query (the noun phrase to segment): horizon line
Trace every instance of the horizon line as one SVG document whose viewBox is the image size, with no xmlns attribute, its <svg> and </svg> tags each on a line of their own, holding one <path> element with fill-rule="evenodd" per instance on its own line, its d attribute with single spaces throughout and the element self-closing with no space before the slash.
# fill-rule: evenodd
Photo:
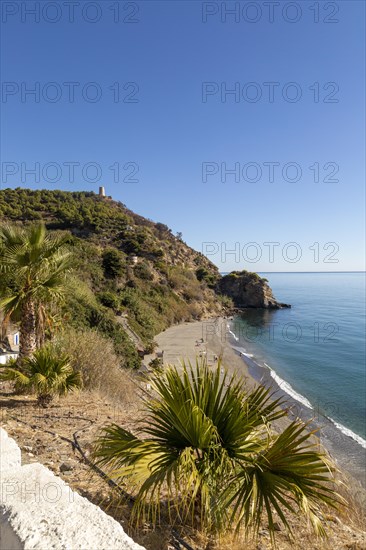
<svg viewBox="0 0 366 550">
<path fill-rule="evenodd" d="M 346 271 L 256 271 L 256 273 L 366 273 L 366 271 L 364 270 L 350 270 Z M 230 273 L 230 271 L 226 272 L 223 273 Z"/>
</svg>

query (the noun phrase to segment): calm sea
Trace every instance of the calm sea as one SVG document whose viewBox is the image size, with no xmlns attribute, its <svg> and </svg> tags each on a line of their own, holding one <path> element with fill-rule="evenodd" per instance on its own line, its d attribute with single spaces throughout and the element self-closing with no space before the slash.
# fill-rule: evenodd
<svg viewBox="0 0 366 550">
<path fill-rule="evenodd" d="M 292 406 L 293 414 L 311 419 L 321 428 L 320 436 L 335 457 L 365 484 L 366 412 L 365 333 L 365 273 L 260 273 L 267 278 L 276 298 L 280 301 L 291 304 L 293 308 L 273 311 L 259 310 L 248 310 L 231 322 L 232 345 L 248 364 L 252 375 L 263 382 L 272 385 L 286 396 Z"/>
</svg>

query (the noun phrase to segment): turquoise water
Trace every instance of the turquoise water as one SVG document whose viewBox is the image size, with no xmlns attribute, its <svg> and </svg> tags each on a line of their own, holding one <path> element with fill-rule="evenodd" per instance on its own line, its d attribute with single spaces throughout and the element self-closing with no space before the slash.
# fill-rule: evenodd
<svg viewBox="0 0 366 550">
<path fill-rule="evenodd" d="M 345 453 L 356 455 L 366 447 L 365 318 L 365 273 L 260 273 L 267 278 L 277 300 L 291 304 L 293 308 L 272 311 L 260 310 L 247 310 L 231 322 L 230 328 L 234 335 L 232 344 L 251 366 L 256 377 L 279 386 L 293 402 L 297 414 L 305 413 L 321 422 L 326 418 L 335 429 L 327 435 L 334 441 L 338 431 L 345 437 L 338 438 Z"/>
</svg>

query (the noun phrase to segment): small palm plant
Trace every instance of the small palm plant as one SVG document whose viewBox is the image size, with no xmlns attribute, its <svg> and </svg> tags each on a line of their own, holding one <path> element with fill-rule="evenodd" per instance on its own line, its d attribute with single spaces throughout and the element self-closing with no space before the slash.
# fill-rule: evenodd
<svg viewBox="0 0 366 550">
<path fill-rule="evenodd" d="M 230 527 L 238 530 L 243 526 L 247 534 L 253 530 L 257 534 L 263 516 L 267 518 L 271 536 L 274 542 L 275 525 L 273 510 L 275 510 L 286 528 L 292 533 L 285 513 L 298 510 L 309 518 L 318 534 L 324 534 L 319 504 L 324 503 L 336 507 L 341 501 L 332 484 L 334 469 L 326 457 L 312 442 L 312 435 L 301 421 L 292 422 L 279 436 L 271 431 L 271 422 L 287 414 L 280 406 L 282 402 L 262 386 L 247 392 L 243 380 L 235 376 L 230 377 L 226 371 L 222 375 L 220 363 L 215 370 L 197 362 L 196 367 L 182 363 L 182 373 L 170 366 L 165 373 L 156 375 L 152 382 L 157 396 L 146 401 L 147 417 L 136 436 L 116 424 L 105 427 L 95 446 L 95 455 L 99 463 L 107 467 L 111 475 L 118 483 L 126 485 L 135 498 L 133 518 L 159 521 L 161 502 L 166 502 L 171 517 L 176 516 L 181 521 L 196 525 L 212 533 L 223 533 Z"/>
<path fill-rule="evenodd" d="M 39 405 L 45 407 L 50 403 L 55 395 L 61 396 L 81 387 L 81 380 L 80 373 L 74 371 L 72 367 L 68 356 L 59 353 L 48 344 L 35 352 L 32 357 L 28 357 L 23 359 L 19 366 L 6 366 L 0 369 L 0 379 L 7 380 L 15 382 L 16 389 L 25 390 L 29 390 L 36 393 Z"/>
</svg>

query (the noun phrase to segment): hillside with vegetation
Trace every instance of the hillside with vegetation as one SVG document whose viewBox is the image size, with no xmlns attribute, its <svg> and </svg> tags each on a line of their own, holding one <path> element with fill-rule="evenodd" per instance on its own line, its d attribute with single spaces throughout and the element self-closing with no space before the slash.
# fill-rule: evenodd
<svg viewBox="0 0 366 550">
<path fill-rule="evenodd" d="M 130 211 L 123 204 L 90 192 L 71 192 L 42 190 L 16 189 L 0 190 L 0 221 L 15 224 L 26 224 L 43 221 L 49 231 L 68 234 L 67 243 L 77 261 L 74 271 L 75 279 L 62 310 L 54 319 L 54 328 L 58 325 L 76 330 L 96 329 L 105 336 L 112 339 L 115 349 L 124 366 L 134 368 L 141 364 L 135 345 L 125 330 L 125 320 L 138 337 L 145 350 L 151 351 L 155 335 L 174 323 L 200 319 L 222 311 L 223 307 L 232 305 L 230 300 L 216 294 L 214 289 L 220 276 L 217 267 L 202 254 L 193 250 L 183 242 L 180 233 L 176 237 L 165 224 L 149 220 Z"/>
<path fill-rule="evenodd" d="M 211 319 L 172 328 L 156 337 L 167 356 L 181 347 L 180 357 L 198 359 L 196 369 L 189 364 L 137 371 L 143 354 L 150 354 L 155 348 L 154 337 L 169 326 L 182 321 L 198 320 L 233 310 L 233 306 L 266 308 L 289 307 L 276 301 L 265 279 L 246 271 L 236 271 L 223 277 L 209 260 L 183 243 L 181 234 L 173 235 L 167 226 L 136 215 L 119 202 L 90 193 L 73 193 L 16 189 L 0 191 L 0 317 L 2 328 L 13 321 L 19 330 L 19 355 L 0 368 L 0 403 L 7 432 L 18 439 L 29 461 L 39 461 L 63 477 L 78 491 L 130 527 L 148 550 L 176 547 L 222 549 L 275 547 L 275 536 L 284 550 L 294 548 L 290 535 L 295 530 L 302 549 L 364 548 L 365 534 L 358 526 L 364 523 L 359 504 L 364 495 L 354 481 L 341 484 L 337 466 L 301 420 L 287 419 L 287 403 L 266 388 L 252 386 L 248 376 L 238 377 L 243 367 L 242 359 L 220 338 L 228 324 L 225 319 L 215 319 L 215 332 Z M 167 363 L 156 356 L 148 365 L 155 368 Z M 323 536 L 329 531 L 332 537 L 327 547 Z M 1 335 L 1 346 L 10 346 Z M 91 481 L 91 471 L 100 479 Z M 350 502 L 350 516 L 344 505 Z"/>
</svg>

